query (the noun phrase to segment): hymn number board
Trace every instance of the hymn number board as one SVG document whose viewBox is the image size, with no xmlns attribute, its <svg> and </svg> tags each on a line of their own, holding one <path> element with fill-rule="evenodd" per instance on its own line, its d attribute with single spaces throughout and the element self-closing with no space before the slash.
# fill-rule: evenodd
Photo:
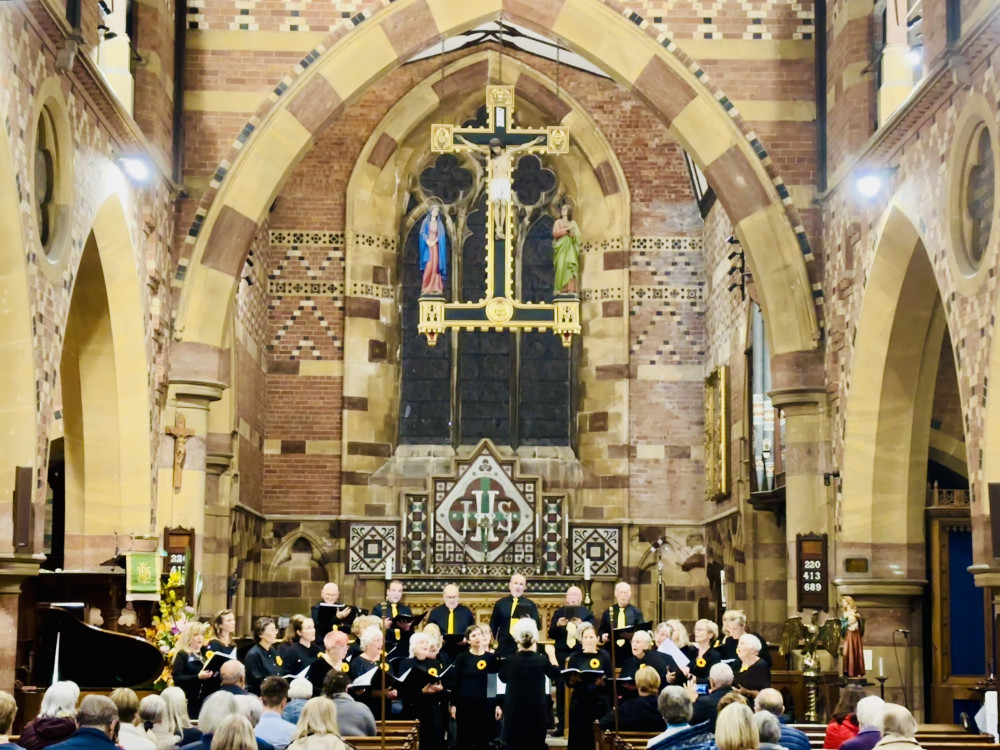
<svg viewBox="0 0 1000 750">
<path fill-rule="evenodd" d="M 828 571 L 828 541 L 826 535 L 800 534 L 796 536 L 798 610 L 812 609 L 828 611 Z"/>
<path fill-rule="evenodd" d="M 164 530 L 164 549 L 167 555 L 165 574 L 169 575 L 175 572 L 179 575 L 181 586 L 189 599 L 193 593 L 193 582 L 190 573 L 193 569 L 194 529 L 176 528 Z"/>
</svg>

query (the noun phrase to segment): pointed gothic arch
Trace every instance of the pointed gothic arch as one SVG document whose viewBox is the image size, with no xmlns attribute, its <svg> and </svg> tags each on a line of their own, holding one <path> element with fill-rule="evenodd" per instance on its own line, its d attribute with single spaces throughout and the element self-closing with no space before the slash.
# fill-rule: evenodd
<svg viewBox="0 0 1000 750">
<path fill-rule="evenodd" d="M 787 192 L 769 160 L 766 150 L 722 94 L 704 81 L 703 71 L 663 35 L 656 37 L 646 21 L 611 2 L 572 0 L 541 5 L 513 0 L 484 4 L 456 3 L 446 0 L 388 0 L 369 19 L 360 13 L 361 22 L 353 30 L 339 29 L 304 59 L 295 78 L 284 81 L 243 131 L 220 172 L 221 185 L 207 192 L 196 216 L 177 276 L 183 283 L 175 330 L 185 341 L 219 347 L 249 241 L 286 179 L 326 126 L 377 79 L 422 48 L 442 37 L 472 28 L 500 16 L 555 39 L 599 65 L 648 104 L 701 167 L 732 221 L 760 290 L 762 305 L 775 325 L 770 328 L 773 354 L 815 349 L 819 336 L 816 309 L 805 262 L 810 250 L 795 209 L 782 201 Z"/>
</svg>

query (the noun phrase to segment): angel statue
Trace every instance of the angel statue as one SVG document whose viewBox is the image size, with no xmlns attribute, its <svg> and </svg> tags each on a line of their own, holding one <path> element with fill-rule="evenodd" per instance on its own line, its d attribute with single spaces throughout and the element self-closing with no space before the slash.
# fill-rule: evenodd
<svg viewBox="0 0 1000 750">
<path fill-rule="evenodd" d="M 811 623 L 804 622 L 802 617 L 794 617 L 787 620 L 783 631 L 779 650 L 782 656 L 786 656 L 796 649 L 800 649 L 805 674 L 817 675 L 821 672 L 820 652 L 825 650 L 836 660 L 839 651 L 841 626 L 839 620 L 835 618 L 827 619 L 821 626 L 818 622 L 819 610 L 813 612 Z"/>
</svg>

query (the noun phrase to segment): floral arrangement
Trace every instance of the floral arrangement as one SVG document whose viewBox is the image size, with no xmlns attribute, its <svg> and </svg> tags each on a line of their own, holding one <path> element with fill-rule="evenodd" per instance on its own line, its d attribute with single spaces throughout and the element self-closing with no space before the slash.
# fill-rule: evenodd
<svg viewBox="0 0 1000 750">
<path fill-rule="evenodd" d="M 179 572 L 170 572 L 165 583 L 161 582 L 160 586 L 159 615 L 152 618 L 152 627 L 145 628 L 145 639 L 159 649 L 164 657 L 164 666 L 160 675 L 154 683 L 153 688 L 158 691 L 172 685 L 171 663 L 178 639 L 189 621 L 195 619 L 195 609 L 187 605 L 184 598 L 178 596 L 178 591 L 183 585 Z"/>
</svg>

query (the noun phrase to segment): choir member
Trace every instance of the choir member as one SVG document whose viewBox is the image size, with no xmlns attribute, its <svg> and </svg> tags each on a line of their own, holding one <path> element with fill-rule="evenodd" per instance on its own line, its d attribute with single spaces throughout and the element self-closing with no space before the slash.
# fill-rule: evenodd
<svg viewBox="0 0 1000 750">
<path fill-rule="evenodd" d="M 428 615 L 427 623 L 437 625 L 445 639 L 445 651 L 452 660 L 465 648 L 460 639 L 456 637 L 467 632 L 470 627 L 476 624 L 476 618 L 471 609 L 459 603 L 460 595 L 459 587 L 454 584 L 447 584 L 443 590 L 443 604 L 439 605 L 432 609 Z"/>
<path fill-rule="evenodd" d="M 421 632 L 410 637 L 410 656 L 397 662 L 397 676 L 404 678 L 399 690 L 403 705 L 403 719 L 419 720 L 419 745 L 422 750 L 442 750 L 444 743 L 444 718 L 442 710 L 442 702 L 444 687 L 440 680 L 444 667 L 440 661 L 430 656 L 431 644 L 429 636 Z"/>
<path fill-rule="evenodd" d="M 555 610 L 551 618 L 548 633 L 549 639 L 554 641 L 558 664 L 565 666 L 570 656 L 580 650 L 579 630 L 584 623 L 594 624 L 594 615 L 590 610 L 582 605 L 582 591 L 577 585 L 567 588 L 565 604 Z M 563 677 L 557 679 L 556 724 L 555 736 L 563 736 L 565 713 L 565 693 Z"/>
<path fill-rule="evenodd" d="M 244 661 L 246 669 L 246 683 L 248 691 L 259 695 L 261 682 L 268 676 L 281 674 L 283 661 L 279 655 L 275 646 L 277 639 L 277 627 L 273 619 L 266 617 L 260 617 L 256 622 L 253 635 L 256 643 L 248 652 Z"/>
<path fill-rule="evenodd" d="M 661 684 L 665 686 L 678 680 L 681 673 L 673 658 L 652 648 L 652 639 L 649 633 L 645 631 L 638 631 L 633 636 L 631 642 L 631 654 L 621 666 L 620 677 L 625 678 L 630 677 L 634 679 L 639 671 L 646 668 L 652 668 L 659 675 Z M 635 686 L 633 684 L 628 694 L 634 695 Z"/>
<path fill-rule="evenodd" d="M 545 750 L 546 731 L 549 718 L 549 708 L 546 678 L 553 679 L 560 674 L 554 647 L 550 644 L 545 645 L 545 655 L 537 653 L 538 628 L 534 620 L 526 617 L 516 621 L 509 637 L 517 650 L 502 662 L 499 672 L 499 678 L 506 686 L 503 709 L 504 715 L 502 742 L 506 747 L 521 750 Z"/>
<path fill-rule="evenodd" d="M 760 658 L 766 662 L 769 668 L 771 664 L 771 656 L 765 639 L 759 633 L 748 631 L 746 614 L 740 610 L 728 610 L 723 616 L 723 626 L 727 633 L 727 637 L 715 648 L 720 652 L 722 659 L 732 661 L 738 658 L 737 649 L 738 642 L 741 636 L 747 633 L 754 635 L 761 643 Z"/>
<path fill-rule="evenodd" d="M 495 603 L 490 620 L 490 628 L 497 640 L 497 646 L 496 653 L 499 658 L 506 658 L 517 651 L 517 645 L 513 636 L 514 628 L 520 618 L 529 618 L 533 620 L 537 629 L 542 624 L 535 603 L 523 596 L 526 586 L 526 580 L 523 575 L 516 573 L 511 576 L 509 584 L 509 595 L 502 598 Z"/>
<path fill-rule="evenodd" d="M 670 628 L 670 635 L 675 644 L 684 655 L 693 660 L 693 656 L 697 649 L 690 642 L 687 630 L 683 623 L 679 620 L 675 619 L 670 619 L 666 623 Z"/>
<path fill-rule="evenodd" d="M 658 707 L 658 696 L 661 683 L 659 675 L 654 669 L 647 668 L 638 670 L 635 677 L 638 696 L 634 699 L 626 701 L 619 706 L 617 723 L 613 709 L 607 712 L 599 722 L 603 729 L 617 729 L 624 732 L 662 732 L 666 726 Z"/>
<path fill-rule="evenodd" d="M 570 704 L 568 750 L 588 750 L 594 745 L 593 726 L 594 717 L 603 716 L 610 706 L 607 687 L 613 675 L 610 656 L 606 650 L 599 648 L 598 637 L 592 623 L 584 622 L 579 626 L 578 635 L 581 648 L 570 656 L 566 663 L 566 668 L 591 672 L 599 669 L 603 675 L 567 675 L 567 683 L 573 690 Z"/>
<path fill-rule="evenodd" d="M 613 629 L 624 628 L 642 623 L 643 619 L 641 611 L 630 603 L 631 595 L 631 588 L 629 584 L 623 581 L 617 584 L 614 591 L 615 603 L 603 612 L 600 622 L 599 633 L 602 643 L 608 643 Z M 614 643 L 614 662 L 616 667 L 621 667 L 624 661 L 629 658 L 630 652 L 627 641 L 632 636 L 623 633 L 623 637 L 616 637 Z"/>
<path fill-rule="evenodd" d="M 313 696 L 320 696 L 322 692 L 322 685 L 326 674 L 332 670 L 344 672 L 349 672 L 349 665 L 345 660 L 348 649 L 348 638 L 345 632 L 331 631 L 324 637 L 325 652 L 310 666 L 306 676 L 313 685 Z"/>
<path fill-rule="evenodd" d="M 497 673 L 498 663 L 496 655 L 486 652 L 490 637 L 480 625 L 471 625 L 465 634 L 469 649 L 458 654 L 451 669 L 448 687 L 451 693 L 451 717 L 457 721 L 457 746 L 465 750 L 488 750 L 496 734 L 496 722 L 500 719 L 501 713 L 496 697 L 489 697 L 489 675 Z"/>
<path fill-rule="evenodd" d="M 408 650 L 408 641 L 411 634 L 410 623 L 393 628 L 393 619 L 400 615 L 412 615 L 412 609 L 406 604 L 401 602 L 404 591 L 404 584 L 398 580 L 392 580 L 389 584 L 386 594 L 386 602 L 379 602 L 372 610 L 372 615 L 382 618 L 383 622 L 382 626 L 386 633 L 385 644 L 386 650 L 391 650 L 399 644 L 401 653 Z M 387 611 L 383 612 L 383 608 L 387 602 L 388 606 Z"/>
<path fill-rule="evenodd" d="M 721 660 L 721 656 L 717 650 L 712 647 L 713 642 L 717 639 L 719 632 L 718 627 L 713 621 L 706 619 L 700 619 L 695 624 L 693 632 L 694 636 L 694 645 L 696 649 L 689 667 L 690 674 L 694 676 L 699 683 L 707 683 L 711 668 Z"/>
<path fill-rule="evenodd" d="M 234 612 L 229 609 L 224 609 L 216 613 L 212 621 L 213 637 L 208 641 L 207 650 L 214 652 L 222 651 L 228 653 L 236 648 L 235 632 L 236 626 L 236 620 Z"/>
<path fill-rule="evenodd" d="M 770 667 L 760 656 L 761 642 L 754 634 L 746 633 L 738 639 L 737 654 L 740 661 L 740 665 L 734 676 L 733 685 L 739 692 L 750 697 L 755 697 L 760 690 L 770 687 L 771 683 Z"/>
<path fill-rule="evenodd" d="M 204 695 L 203 688 L 206 682 L 214 676 L 213 672 L 206 670 L 201 654 L 207 627 L 204 623 L 190 622 L 178 638 L 177 647 L 171 670 L 173 683 L 184 691 L 187 701 L 187 710 L 189 718 L 197 718 Z"/>
<path fill-rule="evenodd" d="M 317 632 L 317 638 L 324 638 L 326 634 L 332 630 L 338 630 L 347 625 L 346 621 L 351 617 L 352 610 L 350 606 L 339 604 L 340 590 L 338 583 L 328 581 L 321 590 L 321 601 L 311 607 L 311 616 L 316 626 Z"/>
<path fill-rule="evenodd" d="M 350 677 L 354 680 L 377 668 L 381 660 L 384 641 L 382 630 L 377 626 L 368 626 L 361 634 L 359 641 L 362 651 L 350 661 Z M 382 719 L 382 691 L 384 687 L 376 675 L 373 679 L 373 686 L 354 692 L 355 697 L 370 708 L 376 720 Z M 391 701 L 397 697 L 396 690 L 390 687 L 385 692 L 386 709 L 390 708 Z M 384 668 L 388 669 L 388 664 L 384 664 Z"/>
<path fill-rule="evenodd" d="M 310 618 L 297 614 L 291 617 L 286 628 L 284 640 L 278 649 L 283 662 L 284 673 L 295 675 L 311 665 L 319 656 L 322 650 L 316 642 L 316 631 L 314 621 Z"/>
</svg>

